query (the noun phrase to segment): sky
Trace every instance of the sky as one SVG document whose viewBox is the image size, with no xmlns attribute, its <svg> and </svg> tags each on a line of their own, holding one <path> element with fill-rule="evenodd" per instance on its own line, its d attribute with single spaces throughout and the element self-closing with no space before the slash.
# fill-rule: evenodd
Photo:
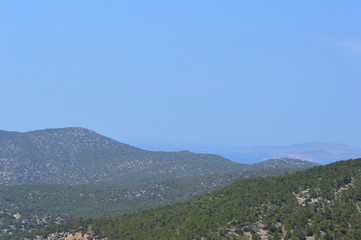
<svg viewBox="0 0 361 240">
<path fill-rule="evenodd" d="M 157 1 L 114 1 L 69 0 L 55 1 L 0 1 L 0 129 L 21 132 L 47 128 L 84 127 L 131 145 L 162 150 L 177 148 L 185 149 L 194 146 L 228 146 L 237 147 L 263 144 L 280 145 L 310 142 L 335 142 L 361 147 L 361 58 L 361 1 L 256 1 L 201 1 Z"/>
</svg>

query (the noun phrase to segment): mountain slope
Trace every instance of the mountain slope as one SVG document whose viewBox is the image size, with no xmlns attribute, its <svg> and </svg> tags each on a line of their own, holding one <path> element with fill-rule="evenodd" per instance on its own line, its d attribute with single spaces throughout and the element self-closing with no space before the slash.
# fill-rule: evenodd
<svg viewBox="0 0 361 240">
<path fill-rule="evenodd" d="M 238 181 L 227 187 L 183 203 L 165 207 L 150 211 L 124 216 L 84 221 L 75 224 L 58 226 L 42 232 L 56 232 L 54 236 L 67 235 L 69 231 L 85 231 L 98 239 L 104 237 L 114 240 L 119 239 L 249 239 L 260 239 L 263 235 L 263 239 L 305 239 L 310 236 L 314 239 L 359 239 L 361 232 L 361 159 L 338 162 L 325 166 L 316 167 L 306 171 L 279 177 L 255 178 Z"/>
<path fill-rule="evenodd" d="M 144 182 L 162 179 L 203 175 L 219 174 L 242 169 L 242 164 L 234 163 L 220 156 L 208 154 L 196 154 L 184 151 L 180 152 L 155 152 L 142 150 L 116 141 L 98 134 L 90 130 L 82 128 L 66 128 L 62 129 L 48 129 L 23 133 L 0 131 L 0 185 L 22 184 L 26 183 L 41 184 L 78 184 L 118 182 L 116 183 Z"/>
</svg>

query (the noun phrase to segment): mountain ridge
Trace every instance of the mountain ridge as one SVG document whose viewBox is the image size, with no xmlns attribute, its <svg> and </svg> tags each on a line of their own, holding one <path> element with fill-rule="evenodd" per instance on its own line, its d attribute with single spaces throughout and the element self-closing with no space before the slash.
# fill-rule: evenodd
<svg viewBox="0 0 361 240">
<path fill-rule="evenodd" d="M 0 131 L 0 185 L 27 184 L 82 184 L 135 183 L 196 176 L 221 174 L 252 169 L 252 165 L 237 163 L 216 154 L 193 153 L 188 151 L 167 152 L 163 151 L 148 151 L 122 143 L 85 128 L 74 127 L 70 128 L 52 128 L 21 133 L 21 132 Z M 281 168 L 294 168 L 291 164 Z"/>
<path fill-rule="evenodd" d="M 220 156 L 212 154 L 198 154 L 184 151 L 176 152 L 154 152 L 140 149 L 108 138 L 88 129 L 80 128 L 62 128 L 60 129 L 49 129 L 32 131 L 23 133 L 2 131 L 0 135 L 0 185 L 32 183 L 47 183 L 76 184 L 108 182 L 118 178 L 124 181 L 137 182 L 160 178 L 182 177 L 199 175 L 220 174 L 242 168 L 243 164 L 238 164 Z"/>
</svg>

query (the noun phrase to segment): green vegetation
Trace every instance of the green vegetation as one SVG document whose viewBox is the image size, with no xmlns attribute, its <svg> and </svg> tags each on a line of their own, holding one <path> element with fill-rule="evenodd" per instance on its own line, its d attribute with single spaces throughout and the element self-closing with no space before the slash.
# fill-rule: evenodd
<svg viewBox="0 0 361 240">
<path fill-rule="evenodd" d="M 15 211 L 23 213 L 59 216 L 64 218 L 71 219 L 83 217 L 95 217 L 125 214 L 153 208 L 187 200 L 195 196 L 209 192 L 217 188 L 224 186 L 237 179 L 258 176 L 266 176 L 279 175 L 285 172 L 292 172 L 299 169 L 271 169 L 269 170 L 245 171 L 241 173 L 231 173 L 223 175 L 217 175 L 193 177 L 167 180 L 161 182 L 133 185 L 118 185 L 114 186 L 90 185 L 28 185 L 0 186 L 0 209 L 5 209 L 8 211 Z"/>
<path fill-rule="evenodd" d="M 164 207 L 157 209 L 123 216 L 86 220 L 66 225 L 60 225 L 49 228 L 38 233 L 45 236 L 47 233 L 65 231 L 86 231 L 90 225 L 94 236 L 107 237 L 112 240 L 123 239 L 245 239 L 245 236 L 251 234 L 255 240 L 265 235 L 268 239 L 304 239 L 308 236 L 312 236 L 316 239 L 341 239 L 349 240 L 358 239 L 361 234 L 361 159 L 338 162 L 325 166 L 316 167 L 305 171 L 278 177 L 254 178 L 236 181 L 227 187 L 193 199 L 187 202 Z"/>
<path fill-rule="evenodd" d="M 0 186 L 0 209 L 7 210 L 4 214 L 0 216 L 0 222 L 2 222 L 2 229 L 7 230 L 18 237 L 12 239 L 18 239 L 20 235 L 27 231 L 40 229 L 44 227 L 52 225 L 82 218 L 110 216 L 118 215 L 136 212 L 143 210 L 147 210 L 186 200 L 199 195 L 224 186 L 237 179 L 255 176 L 267 176 L 278 175 L 288 172 L 293 172 L 300 169 L 268 169 L 249 171 L 220 175 L 202 176 L 168 180 L 161 182 L 124 186 L 124 185 L 111 186 L 101 185 L 30 185 L 8 186 Z M 0 234 L 1 239 L 9 233 Z M 14 217 L 15 213 L 18 217 L 18 219 Z"/>
</svg>

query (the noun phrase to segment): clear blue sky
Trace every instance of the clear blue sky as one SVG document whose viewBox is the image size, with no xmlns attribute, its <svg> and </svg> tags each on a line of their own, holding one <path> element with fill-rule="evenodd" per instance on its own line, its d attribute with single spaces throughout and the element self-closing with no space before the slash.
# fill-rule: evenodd
<svg viewBox="0 0 361 240">
<path fill-rule="evenodd" d="M 74 126 L 85 127 L 132 145 L 226 145 L 288 144 L 319 141 L 324 142 L 338 142 L 361 147 L 361 1 L 175 1 L 19 1 L 0 1 L 0 100 L 1 106 L 0 129 L 18 131 Z"/>
</svg>

